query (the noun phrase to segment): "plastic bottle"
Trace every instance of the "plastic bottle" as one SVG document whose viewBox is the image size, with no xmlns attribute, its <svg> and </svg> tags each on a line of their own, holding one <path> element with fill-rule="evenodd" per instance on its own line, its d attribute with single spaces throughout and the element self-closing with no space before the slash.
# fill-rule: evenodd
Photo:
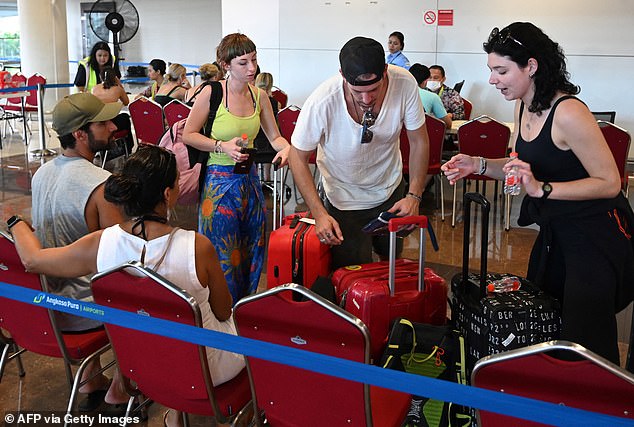
<svg viewBox="0 0 634 427">
<path fill-rule="evenodd" d="M 248 146 L 248 135 L 245 133 L 244 132 L 241 136 L 242 141 L 237 145 L 239 145 L 243 148 L 247 148 Z"/>
<path fill-rule="evenodd" d="M 520 180 L 519 173 L 516 166 L 514 166 L 506 173 L 504 181 L 504 193 L 515 196 L 520 194 L 521 188 L 521 184 Z M 510 152 L 510 160 L 517 159 L 517 152 Z"/>
<path fill-rule="evenodd" d="M 518 277 L 512 276 L 507 276 L 497 280 L 493 281 L 487 285 L 487 292 L 510 292 L 519 290 L 521 286 L 521 283 Z"/>
</svg>

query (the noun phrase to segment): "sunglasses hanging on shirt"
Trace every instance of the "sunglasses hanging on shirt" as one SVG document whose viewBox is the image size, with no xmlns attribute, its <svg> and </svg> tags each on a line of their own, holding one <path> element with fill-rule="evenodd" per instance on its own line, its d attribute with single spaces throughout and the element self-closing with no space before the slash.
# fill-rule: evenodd
<svg viewBox="0 0 634 427">
<path fill-rule="evenodd" d="M 372 111 L 364 111 L 363 119 L 361 123 L 362 127 L 361 143 L 363 144 L 372 142 L 373 137 L 373 132 L 369 128 L 374 125 L 376 119 Z"/>
</svg>

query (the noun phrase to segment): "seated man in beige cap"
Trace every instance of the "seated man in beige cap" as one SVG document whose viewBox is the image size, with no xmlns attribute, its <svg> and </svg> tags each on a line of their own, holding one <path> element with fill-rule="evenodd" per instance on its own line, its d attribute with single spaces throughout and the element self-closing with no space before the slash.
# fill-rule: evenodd
<svg viewBox="0 0 634 427">
<path fill-rule="evenodd" d="M 106 149 L 113 143 L 116 127 L 111 120 L 119 114 L 122 104 L 118 102 L 106 104 L 90 93 L 78 93 L 63 98 L 53 109 L 53 128 L 59 136 L 63 154 L 41 166 L 33 176 L 32 187 L 32 221 L 37 235 L 44 247 L 55 247 L 67 245 L 89 233 L 121 222 L 122 216 L 118 208 L 104 199 L 104 184 L 110 173 L 92 164 L 96 152 Z M 51 292 L 67 297 L 92 302 L 90 278 L 64 279 L 47 277 Z M 97 377 L 82 387 L 80 391 L 90 395 L 80 403 L 80 410 L 94 410 L 102 403 L 109 380 L 103 375 Z M 98 321 L 55 311 L 60 328 L 64 331 L 81 331 L 103 327 Z M 110 403 L 120 403 L 128 400 L 116 388 L 109 392 Z M 98 360 L 93 367 L 86 370 L 86 376 L 99 369 L 100 365 Z"/>
</svg>

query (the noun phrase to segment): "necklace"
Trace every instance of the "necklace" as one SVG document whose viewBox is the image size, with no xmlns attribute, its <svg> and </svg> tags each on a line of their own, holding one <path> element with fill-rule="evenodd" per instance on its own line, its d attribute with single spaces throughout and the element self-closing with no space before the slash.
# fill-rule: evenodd
<svg viewBox="0 0 634 427">
<path fill-rule="evenodd" d="M 162 224 L 167 224 L 167 218 L 153 214 L 146 214 L 132 219 L 133 223 L 131 230 L 132 234 L 138 237 L 140 237 L 147 241 L 147 237 L 145 227 L 145 221 L 151 221 L 158 222 Z M 140 232 L 135 232 L 136 228 L 140 228 Z"/>
<path fill-rule="evenodd" d="M 373 109 L 371 106 L 368 110 L 364 110 L 361 106 L 361 105 L 357 103 L 351 92 L 350 96 L 352 100 L 355 113 L 357 120 L 358 123 L 361 123 L 361 118 L 359 114 L 359 108 L 365 115 L 365 113 L 369 113 L 370 115 L 374 116 Z"/>
<path fill-rule="evenodd" d="M 228 104 L 229 92 L 230 90 L 229 85 L 230 79 L 228 75 L 226 82 L 226 88 L 225 105 L 225 109 L 229 112 L 230 112 Z M 256 109 L 256 103 L 254 95 L 250 87 L 247 83 L 247 87 L 252 100 L 254 112 Z"/>
</svg>

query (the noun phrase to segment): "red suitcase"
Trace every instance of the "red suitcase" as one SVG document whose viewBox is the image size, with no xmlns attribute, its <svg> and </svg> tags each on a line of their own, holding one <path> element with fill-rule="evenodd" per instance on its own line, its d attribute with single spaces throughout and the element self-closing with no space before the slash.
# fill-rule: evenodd
<svg viewBox="0 0 634 427">
<path fill-rule="evenodd" d="M 267 288 L 272 288 L 281 284 L 294 283 L 310 288 L 318 276 L 329 276 L 331 272 L 331 256 L 330 247 L 320 242 L 314 230 L 314 219 L 302 217 L 306 213 L 286 216 L 281 227 L 271 232 L 269 240 L 267 267 Z"/>
<path fill-rule="evenodd" d="M 391 219 L 389 223 L 390 237 L 390 260 L 355 266 L 346 266 L 335 271 L 332 278 L 338 301 L 343 308 L 363 321 L 370 331 L 371 340 L 371 355 L 376 361 L 380 358 L 388 337 L 391 321 L 399 317 L 404 317 L 412 321 L 437 325 L 445 324 L 447 316 L 447 304 L 448 286 L 444 279 L 428 268 L 424 268 L 425 238 L 425 230 L 427 226 L 427 216 L 413 216 Z M 420 228 L 419 262 L 403 259 L 395 260 L 396 232 L 399 226 L 406 224 L 417 224 Z M 420 280 L 422 270 L 424 273 L 424 280 Z"/>
</svg>

